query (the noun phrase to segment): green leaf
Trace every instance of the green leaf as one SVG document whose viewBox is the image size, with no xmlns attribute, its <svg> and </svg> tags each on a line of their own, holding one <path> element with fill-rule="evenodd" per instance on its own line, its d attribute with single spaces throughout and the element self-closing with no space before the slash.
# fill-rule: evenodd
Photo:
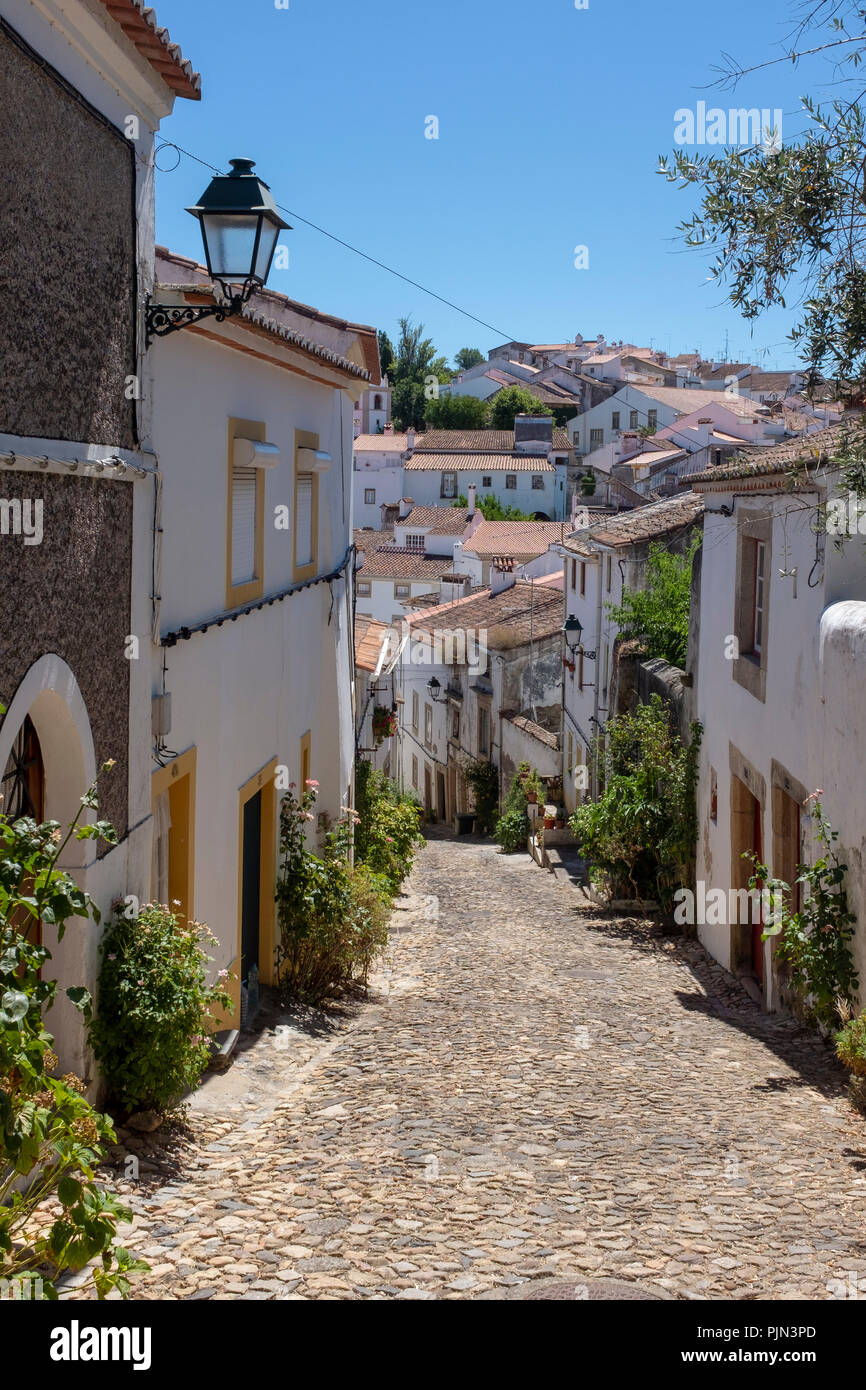
<svg viewBox="0 0 866 1390">
<path fill-rule="evenodd" d="M 82 1192 L 82 1184 L 76 1179 L 67 1175 L 62 1178 L 58 1185 L 57 1191 L 59 1199 L 64 1207 L 70 1207 L 79 1200 Z"/>
</svg>

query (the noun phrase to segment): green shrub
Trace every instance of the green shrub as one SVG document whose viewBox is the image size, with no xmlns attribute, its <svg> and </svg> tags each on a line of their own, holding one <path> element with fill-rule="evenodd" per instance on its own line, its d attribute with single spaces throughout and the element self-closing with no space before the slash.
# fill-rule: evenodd
<svg viewBox="0 0 866 1390">
<path fill-rule="evenodd" d="M 55 1280 L 63 1271 L 81 1269 L 94 1259 L 93 1280 L 100 1300 L 114 1289 L 125 1297 L 129 1290 L 129 1274 L 149 1268 L 114 1243 L 118 1223 L 131 1221 L 131 1211 L 96 1182 L 96 1165 L 116 1137 L 110 1120 L 86 1101 L 83 1082 L 71 1073 L 59 1078 L 50 1075 L 59 1067 L 51 1036 L 42 1019 L 56 998 L 57 982 L 45 978 L 51 952 L 31 939 L 36 922 L 54 925 L 61 939 L 69 918 L 100 921 L 96 905 L 57 864 L 70 839 L 97 839 L 116 844 L 115 832 L 106 821 L 80 826 L 80 810 L 64 837 L 57 823 L 0 817 L 0 1276 L 1 1286 L 25 1298 L 57 1299 Z M 91 998 L 81 986 L 65 990 L 72 1003 L 87 1017 Z M 82 808 L 97 809 L 95 784 L 82 799 Z"/>
<path fill-rule="evenodd" d="M 498 769 L 488 760 L 474 760 L 467 763 L 464 768 L 464 774 L 473 792 L 475 803 L 476 825 L 481 834 L 490 834 L 495 824 L 498 809 L 499 779 Z"/>
<path fill-rule="evenodd" d="M 221 970 L 216 988 L 207 987 L 204 944 L 216 941 L 205 925 L 183 921 L 165 905 L 149 904 L 129 917 L 120 905 L 102 940 L 98 1014 L 91 1027 L 91 1042 L 109 1086 L 113 1101 L 125 1110 L 148 1109 L 163 1112 L 175 1105 L 183 1094 L 197 1085 L 211 1055 L 207 1035 L 213 1024 L 212 1007 L 231 1008 L 230 998 L 223 986 L 229 973 Z"/>
<path fill-rule="evenodd" d="M 420 832 L 422 807 L 415 798 L 404 793 L 381 773 L 374 770 L 369 762 L 359 760 L 356 764 L 356 822 L 354 832 L 354 853 L 356 861 L 363 863 L 375 874 L 381 875 L 387 880 L 392 897 L 397 893 L 403 880 L 411 870 L 417 849 L 425 842 Z"/>
<path fill-rule="evenodd" d="M 595 750 L 606 771 L 606 786 L 597 800 L 578 806 L 569 823 L 582 854 L 604 874 L 613 893 L 633 894 L 638 900 L 655 896 L 664 907 L 671 907 L 675 890 L 687 879 L 697 832 L 695 796 L 701 725 L 691 724 L 691 743 L 685 748 L 671 726 L 670 711 L 657 694 L 646 705 L 639 705 L 633 713 L 617 716 L 606 724 L 603 743 L 596 739 Z"/>
<path fill-rule="evenodd" d="M 495 829 L 495 838 L 506 853 L 513 853 L 525 848 L 529 834 L 530 826 L 526 805 L 526 793 L 531 781 L 529 765 L 521 763 L 518 768 L 505 801 L 502 814 L 497 821 Z"/>
<path fill-rule="evenodd" d="M 743 855 L 751 860 L 754 872 L 748 883 L 751 889 L 765 888 L 782 905 L 761 939 L 777 938 L 776 959 L 786 975 L 786 983 L 801 1004 L 805 1015 L 826 1029 L 833 1030 L 850 1007 L 859 983 L 850 945 L 856 919 L 849 910 L 844 883 L 847 868 L 833 847 L 839 836 L 824 815 L 818 792 L 809 796 L 816 843 L 824 848 L 812 865 L 800 864 L 795 882 L 802 887 L 802 905 L 798 911 L 791 910 L 787 883 L 770 875 L 767 867 L 752 854 Z"/>
<path fill-rule="evenodd" d="M 644 642 L 648 659 L 660 658 L 681 669 L 685 666 L 688 642 L 691 578 L 694 556 L 700 545 L 700 535 L 694 535 L 684 556 L 672 553 L 659 543 L 651 542 L 645 573 L 645 587 L 639 590 L 624 589 L 621 606 L 607 605 L 608 612 L 616 623 L 622 640 L 639 639 Z"/>
<path fill-rule="evenodd" d="M 350 866 L 345 855 L 349 840 L 361 830 L 358 813 L 349 813 L 330 831 L 323 855 L 311 852 L 306 845 L 306 830 L 317 795 L 317 783 L 309 781 L 299 799 L 290 790 L 282 801 L 280 817 L 281 861 L 275 896 L 281 937 L 276 952 L 276 970 L 279 986 L 288 997 L 315 1005 L 355 984 L 366 984 L 371 963 L 387 944 L 387 924 L 392 895 L 392 876 L 396 871 L 399 850 L 392 850 L 387 836 L 373 836 L 371 860 Z M 384 862 L 387 871 L 381 872 L 373 861 Z M 417 836 L 417 812 L 413 822 Z"/>
<path fill-rule="evenodd" d="M 855 1017 L 849 1018 L 840 1031 L 836 1034 L 835 1041 L 837 1056 L 855 1077 L 866 1077 L 866 1013 L 861 1013 Z"/>
</svg>

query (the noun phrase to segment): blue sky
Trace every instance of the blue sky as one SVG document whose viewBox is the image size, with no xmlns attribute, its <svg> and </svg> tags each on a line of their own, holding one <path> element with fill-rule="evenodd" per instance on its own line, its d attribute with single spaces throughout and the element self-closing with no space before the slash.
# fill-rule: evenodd
<svg viewBox="0 0 866 1390">
<path fill-rule="evenodd" d="M 729 356 L 781 367 L 795 361 L 786 337 L 795 316 L 776 310 L 751 327 L 707 280 L 707 260 L 677 243 L 675 225 L 689 213 L 691 193 L 679 191 L 654 173 L 658 155 L 673 149 L 674 111 L 697 103 L 783 109 L 786 142 L 802 127 L 798 95 L 815 88 L 815 73 L 783 64 L 751 76 L 731 96 L 709 86 L 721 49 L 748 63 L 776 56 L 791 27 L 791 7 L 776 0 L 728 0 L 724 6 L 596 0 L 578 12 L 572 0 L 365 0 L 289 0 L 289 9 L 259 0 L 157 0 L 157 16 L 203 76 L 202 102 L 178 101 L 160 134 L 221 168 L 235 155 L 253 157 L 278 202 L 436 291 L 492 326 L 483 327 L 340 247 L 298 220 L 284 238 L 290 249 L 290 269 L 271 272 L 270 286 L 320 309 L 395 332 L 398 316 L 412 314 L 449 358 L 463 345 L 487 349 L 507 337 L 542 342 L 594 335 L 719 356 L 728 333 Z M 198 227 L 182 209 L 197 200 L 210 176 L 198 165 L 165 149 L 157 182 L 157 239 L 180 253 L 201 257 Z M 575 246 L 589 248 L 589 270 L 574 269 Z M 425 118 L 438 116 L 439 140 L 425 139 Z"/>
</svg>

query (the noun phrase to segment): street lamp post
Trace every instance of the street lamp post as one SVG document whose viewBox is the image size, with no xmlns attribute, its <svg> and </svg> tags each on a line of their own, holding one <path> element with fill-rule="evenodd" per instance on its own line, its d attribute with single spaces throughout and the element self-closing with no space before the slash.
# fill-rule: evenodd
<svg viewBox="0 0 866 1390">
<path fill-rule="evenodd" d="M 218 321 L 239 314 L 255 289 L 262 287 L 267 280 L 280 231 L 292 229 L 280 216 L 268 186 L 253 172 L 254 161 L 243 158 L 230 159 L 231 173 L 214 177 L 197 204 L 186 210 L 199 221 L 208 273 L 212 281 L 219 285 L 222 297 L 217 303 L 205 305 L 163 305 L 147 301 L 145 346 L 149 346 L 155 336 L 164 336 L 212 315 Z"/>
</svg>

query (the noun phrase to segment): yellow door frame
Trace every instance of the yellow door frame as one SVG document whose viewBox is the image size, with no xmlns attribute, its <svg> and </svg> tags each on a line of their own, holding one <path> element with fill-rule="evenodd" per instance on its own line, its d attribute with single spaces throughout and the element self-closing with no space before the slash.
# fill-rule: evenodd
<svg viewBox="0 0 866 1390">
<path fill-rule="evenodd" d="M 179 789 L 184 778 L 189 778 L 186 799 L 186 847 L 180 879 L 185 886 L 180 895 L 183 916 L 188 920 L 194 920 L 195 878 L 196 759 L 197 749 L 192 747 L 152 774 L 151 781 L 151 806 L 152 810 L 158 796 L 167 791 L 172 800 L 172 789 Z M 182 835 L 183 827 L 174 825 L 173 815 L 169 844 L 169 863 L 173 861 L 172 847 Z M 176 807 L 179 799 L 176 792 L 174 799 Z"/>
<path fill-rule="evenodd" d="M 242 940 L 243 840 L 244 806 L 257 792 L 262 791 L 260 863 L 259 966 L 259 976 L 262 983 L 271 985 L 276 983 L 274 963 L 275 935 L 276 833 L 277 802 L 276 783 L 277 758 L 275 757 L 240 788 L 238 808 L 237 911 L 236 955 L 238 980 L 233 983 L 239 999 L 239 975 Z"/>
</svg>

